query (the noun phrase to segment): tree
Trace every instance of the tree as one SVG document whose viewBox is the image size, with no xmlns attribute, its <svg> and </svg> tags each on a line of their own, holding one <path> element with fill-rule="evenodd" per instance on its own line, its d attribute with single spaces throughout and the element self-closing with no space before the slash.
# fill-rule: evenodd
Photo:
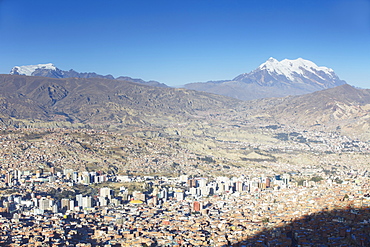
<svg viewBox="0 0 370 247">
<path fill-rule="evenodd" d="M 268 223 L 269 222 L 269 218 L 265 217 L 267 218 L 265 218 L 261 221 L 264 223 Z"/>
<path fill-rule="evenodd" d="M 311 178 L 311 181 L 318 182 L 322 180 L 323 180 L 323 178 L 319 176 L 315 176 Z"/>
</svg>

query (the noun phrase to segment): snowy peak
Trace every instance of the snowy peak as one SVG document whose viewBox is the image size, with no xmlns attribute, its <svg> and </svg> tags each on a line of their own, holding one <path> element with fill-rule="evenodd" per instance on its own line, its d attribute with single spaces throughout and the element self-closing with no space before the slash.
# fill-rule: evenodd
<svg viewBox="0 0 370 247">
<path fill-rule="evenodd" d="M 37 76 L 41 77 L 58 78 L 95 78 L 106 79 L 115 80 L 113 79 L 128 81 L 147 85 L 151 86 L 162 87 L 168 87 L 163 83 L 155 81 L 145 81 L 140 79 L 136 79 L 129 77 L 121 77 L 115 78 L 111 75 L 100 75 L 93 72 L 85 72 L 81 73 L 76 71 L 72 69 L 68 71 L 61 70 L 55 66 L 51 62 L 46 64 L 31 65 L 23 66 L 16 66 L 11 69 L 10 74 L 13 75 Z"/>
<path fill-rule="evenodd" d="M 275 63 L 273 62 L 278 62 L 278 60 L 274 59 L 276 58 L 271 57 L 266 61 L 268 62 Z"/>
<path fill-rule="evenodd" d="M 279 62 L 279 61 L 271 57 L 264 63 L 259 66 L 257 70 L 265 70 L 271 74 L 276 74 L 284 76 L 291 81 L 295 80 L 297 76 L 308 77 L 307 72 L 315 74 L 322 79 L 324 79 L 321 74 L 323 73 L 330 77 L 334 77 L 334 72 L 332 69 L 325 67 L 320 67 L 311 61 L 300 58 L 295 60 L 291 60 L 285 59 Z M 256 70 L 253 72 L 257 72 Z"/>
<path fill-rule="evenodd" d="M 293 60 L 286 59 L 279 61 L 272 57 L 270 57 L 267 61 L 263 63 L 257 68 L 251 72 L 242 74 L 236 77 L 231 81 L 242 83 L 258 85 L 264 87 L 278 87 L 286 89 L 291 88 L 294 92 L 298 87 L 300 91 L 312 92 L 324 89 L 327 89 L 347 83 L 339 78 L 332 69 L 325 67 L 321 67 L 315 64 L 314 62 L 300 58 Z"/>
<path fill-rule="evenodd" d="M 57 69 L 52 63 L 48 63 L 46 64 L 31 65 L 23 66 L 17 66 L 13 67 L 10 73 L 10 74 L 15 75 L 25 75 L 29 76 L 33 75 L 34 72 L 39 69 L 52 70 L 57 70 Z"/>
</svg>

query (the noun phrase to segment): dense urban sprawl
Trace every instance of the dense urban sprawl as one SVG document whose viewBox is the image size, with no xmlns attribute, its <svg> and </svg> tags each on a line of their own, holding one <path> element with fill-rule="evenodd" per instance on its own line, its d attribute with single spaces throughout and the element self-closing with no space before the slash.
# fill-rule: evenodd
<svg viewBox="0 0 370 247">
<path fill-rule="evenodd" d="M 178 148 L 167 138 L 142 140 L 111 133 L 102 133 L 91 130 L 61 130 L 55 133 L 48 133 L 48 140 L 42 139 L 45 132 L 9 130 L 1 136 L 0 213 L 0 246 L 7 246 L 366 246 L 370 241 L 370 213 L 369 172 L 360 159 L 356 164 L 344 165 L 357 149 L 366 157 L 367 144 L 345 140 L 346 145 L 339 141 L 339 137 L 332 138 L 328 143 L 338 142 L 342 149 L 332 148 L 331 152 L 346 150 L 341 161 L 322 160 L 322 166 L 312 165 L 298 169 L 289 164 L 262 161 L 275 169 L 265 169 L 261 166 L 229 168 L 210 157 L 196 155 L 185 149 Z M 165 174 L 173 172 L 172 176 L 164 175 L 152 175 L 156 172 Z M 330 147 L 321 141 L 318 146 Z"/>
</svg>

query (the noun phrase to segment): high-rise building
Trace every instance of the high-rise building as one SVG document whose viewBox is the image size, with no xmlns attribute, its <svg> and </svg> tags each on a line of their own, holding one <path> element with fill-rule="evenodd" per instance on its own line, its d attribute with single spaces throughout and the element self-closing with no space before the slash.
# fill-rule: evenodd
<svg viewBox="0 0 370 247">
<path fill-rule="evenodd" d="M 198 212 L 201 210 L 201 203 L 198 201 L 194 201 L 193 204 L 193 211 Z"/>
<path fill-rule="evenodd" d="M 75 207 L 75 201 L 74 200 L 70 200 L 69 205 L 70 210 L 73 210 Z"/>
<path fill-rule="evenodd" d="M 263 189 L 263 190 L 266 189 L 266 183 L 261 182 L 259 183 L 258 184 L 258 188 Z"/>
<path fill-rule="evenodd" d="M 235 183 L 235 191 L 239 192 L 243 191 L 243 182 L 239 181 L 238 181 L 236 182 Z"/>
<path fill-rule="evenodd" d="M 112 197 L 113 191 L 111 189 L 107 187 L 102 187 L 104 188 L 101 188 L 99 192 L 100 196 L 105 198 L 106 196 L 109 199 L 113 198 Z"/>
<path fill-rule="evenodd" d="M 92 197 L 90 196 L 85 196 L 87 197 L 83 197 L 82 200 L 82 208 L 91 208 L 93 204 L 92 199 Z"/>
<path fill-rule="evenodd" d="M 282 177 L 283 182 L 284 180 L 285 185 L 287 185 L 288 187 L 290 179 L 290 175 L 286 173 L 286 175 L 285 173 Z"/>
<path fill-rule="evenodd" d="M 197 194 L 198 189 L 193 187 L 194 188 L 190 188 L 189 190 L 189 193 L 194 196 L 198 195 Z"/>
<path fill-rule="evenodd" d="M 160 191 L 159 195 L 159 199 L 160 198 L 166 201 L 168 198 L 168 192 L 166 188 L 164 188 Z"/>
<path fill-rule="evenodd" d="M 271 179 L 270 178 L 266 178 L 266 188 L 270 188 L 271 184 Z"/>
<path fill-rule="evenodd" d="M 196 187 L 196 183 L 195 179 L 189 179 L 188 181 L 188 185 L 190 188 L 195 187 Z"/>
<path fill-rule="evenodd" d="M 114 204 L 116 206 L 121 205 L 121 200 L 117 199 L 118 198 L 113 198 L 110 202 L 110 204 Z"/>
<path fill-rule="evenodd" d="M 64 169 L 63 171 L 63 175 L 68 179 L 70 179 L 72 175 L 73 171 L 72 169 Z"/>
<path fill-rule="evenodd" d="M 156 205 L 154 206 L 158 205 L 158 200 L 157 196 L 153 196 L 152 201 L 153 205 Z"/>
<path fill-rule="evenodd" d="M 56 167 L 51 167 L 50 169 L 50 173 L 54 175 L 56 171 L 55 168 Z"/>
<path fill-rule="evenodd" d="M 174 197 L 175 197 L 177 201 L 181 201 L 184 200 L 184 194 L 183 190 L 177 189 L 179 190 L 175 190 Z"/>
<path fill-rule="evenodd" d="M 137 200 L 145 201 L 146 199 L 146 195 L 140 191 L 134 191 L 132 194 L 134 199 Z"/>
<path fill-rule="evenodd" d="M 42 170 L 38 169 L 37 171 L 36 169 L 36 176 L 37 178 L 41 177 L 42 173 Z"/>
<path fill-rule="evenodd" d="M 55 182 L 56 180 L 55 176 L 49 176 L 48 179 L 49 179 L 49 183 Z"/>
<path fill-rule="evenodd" d="M 106 197 L 99 196 L 98 199 L 98 201 L 99 205 L 97 206 L 103 207 L 108 205 L 108 199 L 107 201 Z"/>
<path fill-rule="evenodd" d="M 210 188 L 206 186 L 204 187 L 200 187 L 199 190 L 201 196 L 208 196 L 210 193 Z"/>
<path fill-rule="evenodd" d="M 65 198 L 64 198 L 62 199 L 61 200 L 61 210 L 65 211 L 70 210 L 70 200 Z"/>
<path fill-rule="evenodd" d="M 198 178 L 197 180 L 196 178 L 197 187 L 205 187 L 207 184 L 207 179 L 205 178 Z"/>
<path fill-rule="evenodd" d="M 180 175 L 179 178 L 180 182 L 187 182 L 188 181 L 188 177 L 190 176 L 186 175 Z"/>
<path fill-rule="evenodd" d="M 42 197 L 39 201 L 38 203 L 39 205 L 39 209 L 44 210 L 50 210 L 52 205 L 52 200 L 50 200 L 46 198 Z"/>
<path fill-rule="evenodd" d="M 72 178 L 74 182 L 78 182 L 78 172 L 73 172 L 72 174 Z"/>
<path fill-rule="evenodd" d="M 77 196 L 76 194 L 76 203 L 77 201 L 76 206 L 77 206 L 81 207 L 82 205 L 83 195 L 82 194 L 78 194 Z"/>
<path fill-rule="evenodd" d="M 226 190 L 226 186 L 224 182 L 218 182 L 217 185 L 217 191 L 220 193 L 224 192 Z"/>
<path fill-rule="evenodd" d="M 9 171 L 8 173 L 6 173 L 5 179 L 5 183 L 9 186 L 13 185 L 12 184 L 13 176 Z"/>
<path fill-rule="evenodd" d="M 54 214 L 58 213 L 59 212 L 58 207 L 58 206 L 59 205 L 55 204 L 53 205 L 52 205 L 51 209 Z"/>
</svg>

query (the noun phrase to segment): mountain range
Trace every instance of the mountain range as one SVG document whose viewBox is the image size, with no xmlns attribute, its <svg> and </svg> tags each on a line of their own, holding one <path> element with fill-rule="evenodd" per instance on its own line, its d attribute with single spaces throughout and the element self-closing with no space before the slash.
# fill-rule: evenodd
<svg viewBox="0 0 370 247">
<path fill-rule="evenodd" d="M 111 125 L 127 126 L 131 125 L 144 126 L 160 126 L 171 123 L 173 119 L 177 121 L 183 121 L 187 119 L 196 118 L 199 112 L 221 112 L 228 107 L 236 108 L 238 100 L 217 95 L 183 89 L 177 89 L 166 87 L 155 87 L 129 81 L 95 78 L 51 78 L 35 76 L 9 75 L 0 75 L 0 116 L 2 122 L 9 126 L 33 126 L 38 123 L 47 123 L 51 126 L 85 125 L 101 127 Z"/>
<path fill-rule="evenodd" d="M 274 97 L 282 97 L 290 95 L 300 95 L 335 87 L 346 83 L 337 76 L 332 69 L 325 67 L 320 67 L 311 61 L 300 58 L 293 60 L 286 59 L 279 61 L 271 57 L 266 62 L 262 64 L 256 69 L 249 73 L 245 73 L 237 76 L 231 80 L 217 81 L 213 81 L 202 83 L 191 83 L 184 85 L 185 88 L 199 91 L 203 91 L 222 95 L 232 97 L 243 100 L 249 100 Z"/>
<path fill-rule="evenodd" d="M 258 119 L 261 124 L 277 124 L 301 126 L 305 128 L 322 128 L 332 131 L 338 130 L 350 133 L 368 133 L 370 128 L 370 95 L 369 90 L 355 89 L 339 79 L 332 69 L 318 66 L 310 61 L 302 59 L 278 61 L 272 57 L 250 73 L 242 74 L 229 81 L 217 81 L 205 83 L 187 84 L 187 88 L 198 87 L 196 91 L 183 88 L 171 88 L 158 82 L 146 82 L 140 79 L 133 79 L 129 77 L 114 77 L 110 75 L 103 76 L 95 73 L 79 73 L 73 70 L 63 71 L 51 64 L 45 64 L 14 67 L 9 75 L 0 75 L 0 115 L 2 123 L 8 126 L 36 126 L 40 123 L 50 126 L 93 126 L 97 127 L 108 126 L 148 126 L 159 128 L 180 122 L 190 122 L 202 119 L 223 119 L 227 125 L 237 119 Z M 199 87 L 209 87 L 206 91 L 218 94 L 203 93 Z M 248 118 L 251 116 L 264 116 L 256 118 Z"/>
<path fill-rule="evenodd" d="M 292 95 L 300 95 L 335 87 L 346 83 L 337 76 L 332 69 L 325 67 L 320 67 L 311 61 L 300 58 L 293 60 L 286 59 L 279 61 L 271 57 L 257 68 L 249 73 L 244 73 L 237 76 L 233 80 L 211 81 L 203 83 L 191 83 L 184 85 L 184 88 L 189 89 L 217 94 L 244 100 L 250 100 L 263 98 L 282 97 Z M 129 81 L 146 85 L 161 87 L 168 87 L 164 84 L 156 81 L 145 81 L 141 79 L 136 79 L 126 76 L 122 76 L 115 78 L 111 75 L 100 75 L 93 72 L 85 73 L 81 73 L 74 70 L 65 71 L 61 70 L 51 63 L 44 64 L 21 66 L 16 66 L 12 68 L 10 74 L 13 75 L 39 76 L 53 78 L 94 78 Z"/>
<path fill-rule="evenodd" d="M 148 85 L 153 86 L 164 87 L 168 87 L 164 83 L 160 83 L 156 81 L 150 80 L 152 81 L 145 81 L 141 79 L 137 79 L 125 76 L 120 76 L 115 78 L 111 75 L 100 75 L 94 72 L 82 73 L 76 71 L 72 69 L 65 71 L 61 70 L 51 63 L 45 64 L 32 65 L 20 66 L 16 66 L 11 69 L 10 74 L 13 75 L 39 76 L 43 77 L 56 78 L 89 78 L 114 79 L 128 81 Z"/>
<path fill-rule="evenodd" d="M 370 90 L 357 89 L 347 84 L 309 94 L 276 98 L 259 99 L 250 101 L 243 101 L 224 96 L 180 88 L 160 87 L 154 87 L 128 81 L 96 78 L 52 78 L 33 76 L 9 75 L 0 75 L 0 122 L 6 126 L 53 127 L 62 126 L 83 127 L 90 126 L 96 128 L 126 130 L 135 126 L 141 128 L 155 128 L 160 132 L 170 126 L 186 126 L 199 122 L 207 122 L 207 129 L 219 122 L 219 131 L 228 126 L 238 125 L 258 121 L 258 125 L 269 125 L 273 124 L 289 126 L 300 126 L 306 129 L 316 128 L 347 133 L 370 136 Z"/>
</svg>

